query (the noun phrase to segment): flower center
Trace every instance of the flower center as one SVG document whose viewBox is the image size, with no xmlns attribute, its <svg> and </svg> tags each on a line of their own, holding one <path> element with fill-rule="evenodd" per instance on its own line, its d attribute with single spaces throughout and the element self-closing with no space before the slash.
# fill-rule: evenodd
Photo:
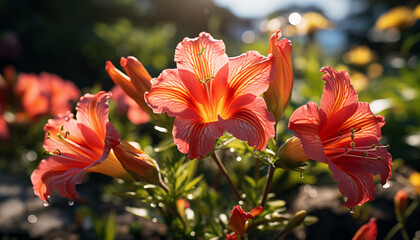
<svg viewBox="0 0 420 240">
<path fill-rule="evenodd" d="M 206 100 L 201 111 L 201 115 L 205 123 L 210 122 L 218 121 L 218 112 L 217 105 L 216 101 L 218 100 L 213 98 L 213 90 L 212 81 L 215 77 L 210 74 L 209 67 L 207 62 L 203 55 L 206 48 L 202 48 L 198 54 L 197 52 L 198 63 L 199 67 L 198 80 L 202 85 L 204 93 Z"/>
<path fill-rule="evenodd" d="M 59 145 L 65 144 L 64 145 L 65 147 L 72 152 L 80 157 L 90 161 L 96 160 L 97 157 L 98 159 L 98 153 L 86 147 L 82 146 L 74 141 L 73 142 L 70 138 L 69 140 L 70 132 L 68 131 L 64 131 L 64 125 L 62 125 L 59 130 L 56 136 L 53 136 L 49 130 L 47 133 L 47 139 L 53 141 Z M 57 149 L 52 152 L 48 152 L 47 150 L 44 150 L 44 154 L 47 154 L 55 156 L 59 156 L 63 157 L 61 152 L 60 149 Z"/>
</svg>

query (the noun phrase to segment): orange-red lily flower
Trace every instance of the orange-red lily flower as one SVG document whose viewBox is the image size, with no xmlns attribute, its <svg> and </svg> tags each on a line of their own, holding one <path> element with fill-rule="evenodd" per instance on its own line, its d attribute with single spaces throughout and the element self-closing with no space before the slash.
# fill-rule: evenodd
<svg viewBox="0 0 420 240">
<path fill-rule="evenodd" d="M 328 66 L 321 69 L 325 74 L 322 79 L 326 82 L 322 96 L 320 107 L 315 103 L 309 103 L 297 109 L 292 115 L 289 121 L 289 127 L 301 140 L 304 152 L 311 159 L 328 164 L 334 179 L 339 182 L 339 188 L 341 192 L 348 199 L 343 205 L 350 208 L 374 199 L 375 186 L 372 175 L 380 175 L 382 184 L 386 183 L 391 174 L 392 158 L 386 149 L 378 142 L 381 138 L 381 128 L 384 124 L 384 116 L 375 116 L 371 111 L 368 103 L 358 101 L 358 96 L 351 84 L 349 74 L 344 71 L 339 72 Z"/>
<path fill-rule="evenodd" d="M 70 112 L 58 115 L 55 119 L 50 119 L 44 128 L 45 133 L 44 148 L 50 154 L 49 158 L 42 160 L 31 176 L 34 192 L 38 196 L 44 201 L 48 201 L 55 186 L 61 196 L 73 199 L 77 198 L 78 194 L 75 189 L 75 185 L 82 182 L 84 173 L 91 172 L 101 173 L 114 177 L 143 181 L 165 187 L 162 184 L 157 164 L 148 155 L 121 139 L 120 134 L 108 120 L 109 105 L 107 104 L 112 94 L 100 91 L 97 95 L 85 94 L 78 102 L 76 120 Z"/>
<path fill-rule="evenodd" d="M 229 221 L 231 230 L 237 234 L 242 235 L 244 234 L 247 229 L 248 225 L 247 223 L 249 219 L 253 219 L 252 220 L 263 211 L 263 207 L 259 206 L 255 208 L 250 212 L 246 212 L 242 209 L 240 205 L 236 205 L 238 206 L 234 206 L 231 212 L 230 220 Z"/>
<path fill-rule="evenodd" d="M 117 103 L 117 112 L 121 114 L 126 114 L 128 119 L 134 124 L 142 124 L 147 123 L 150 119 L 150 118 L 149 114 L 142 109 L 137 103 L 124 92 L 120 86 L 116 85 L 111 90 L 113 98 Z"/>
<path fill-rule="evenodd" d="M 377 238 L 377 222 L 376 218 L 371 218 L 369 222 L 365 224 L 361 227 L 359 229 L 353 237 L 352 240 L 376 240 Z"/>
<path fill-rule="evenodd" d="M 166 112 L 169 116 L 176 117 L 173 130 L 174 142 L 182 153 L 188 154 L 190 159 L 202 158 L 212 150 L 216 140 L 226 131 L 241 140 L 248 141 L 249 145 L 261 150 L 265 148 L 269 138 L 274 136 L 274 117 L 267 109 L 264 99 L 258 96 L 268 89 L 272 62 L 272 58 L 265 57 L 254 51 L 250 51 L 238 57 L 230 58 L 225 54 L 225 46 L 222 40 L 214 40 L 210 34 L 202 32 L 199 37 L 194 39 L 186 38 L 178 44 L 175 53 L 175 60 L 178 69 L 168 69 L 163 71 L 158 78 L 152 79 L 152 86 L 150 91 L 144 95 L 146 100 L 155 113 L 161 113 Z"/>
<path fill-rule="evenodd" d="M 126 58 L 122 57 L 120 61 L 120 64 L 124 69 L 127 75 L 118 70 L 110 61 L 107 61 L 105 69 L 108 73 L 114 83 L 121 87 L 125 93 L 135 101 L 143 110 L 149 114 L 153 114 L 151 109 L 149 108 L 144 99 L 144 93 L 150 90 L 151 85 L 150 81 L 152 78 L 148 72 L 144 67 L 141 62 L 134 57 L 131 56 Z"/>
<path fill-rule="evenodd" d="M 269 43 L 269 54 L 272 54 L 274 58 L 274 64 L 276 68 L 276 72 L 274 73 L 274 77 L 270 83 L 268 90 L 264 94 L 264 98 L 266 101 L 268 109 L 272 112 L 277 123 L 281 118 L 290 101 L 293 85 L 292 51 L 292 46 L 291 42 L 287 39 L 280 39 L 281 35 L 281 31 L 276 31 L 271 37 Z"/>
<path fill-rule="evenodd" d="M 55 119 L 50 119 L 44 128 L 45 133 L 44 146 L 45 150 L 51 154 L 47 159 L 42 160 L 31 176 L 34 193 L 44 201 L 48 201 L 53 192 L 53 186 L 57 189 L 61 196 L 73 199 L 77 199 L 78 195 L 75 189 L 75 185 L 82 183 L 84 172 L 96 172 L 108 175 L 114 177 L 120 177 L 124 178 L 129 176 L 109 147 L 105 145 L 106 136 L 109 134 L 106 130 L 106 125 L 112 125 L 108 120 L 108 101 L 111 95 L 105 92 L 101 92 L 95 95 L 91 94 L 87 94 L 83 96 L 77 106 L 77 110 L 76 119 L 73 118 L 73 114 L 69 112 L 63 114 L 59 114 Z"/>
<path fill-rule="evenodd" d="M 39 75 L 22 73 L 18 75 L 18 79 L 16 89 L 17 94 L 22 96 L 22 104 L 25 111 L 30 119 L 34 119 L 42 115 L 47 114 L 56 115 L 70 110 L 71 106 L 68 101 L 75 100 L 80 96 L 80 92 L 74 83 L 62 79 L 57 75 L 44 72 Z"/>
</svg>

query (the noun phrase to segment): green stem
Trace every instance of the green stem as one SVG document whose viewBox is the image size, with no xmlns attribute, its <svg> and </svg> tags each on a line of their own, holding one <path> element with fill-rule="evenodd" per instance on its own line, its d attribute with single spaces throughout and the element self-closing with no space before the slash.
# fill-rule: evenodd
<svg viewBox="0 0 420 240">
<path fill-rule="evenodd" d="M 160 185 L 165 192 L 167 193 L 169 192 L 169 188 L 163 180 L 160 174 L 159 175 L 159 181 Z"/>
<path fill-rule="evenodd" d="M 260 206 L 264 207 L 268 193 L 269 193 L 270 188 L 274 173 L 275 169 L 276 168 L 272 165 L 270 165 L 268 171 L 266 181 L 266 183 L 264 187 L 263 195 Z M 275 137 L 276 145 L 278 145 L 278 141 L 277 126 L 277 122 L 274 127 L 275 131 Z"/>
<path fill-rule="evenodd" d="M 418 206 L 420 202 L 420 200 L 419 199 L 415 199 L 410 205 L 407 209 L 404 214 L 404 218 L 407 219 Z"/>
<path fill-rule="evenodd" d="M 264 187 L 263 195 L 260 206 L 264 207 L 266 200 L 268 194 L 270 189 L 271 184 L 275 169 L 271 164 L 269 167 L 269 169 L 267 175 L 266 183 Z"/>
<path fill-rule="evenodd" d="M 213 159 L 217 165 L 228 181 L 228 182 L 237 198 L 239 199 L 237 200 L 242 200 L 241 196 L 238 190 L 234 184 L 227 171 L 222 162 L 215 152 L 213 151 L 211 155 Z"/>
<path fill-rule="evenodd" d="M 274 240 L 280 240 L 284 239 L 284 237 L 291 231 L 283 231 L 275 237 Z"/>
<path fill-rule="evenodd" d="M 401 229 L 402 225 L 401 223 L 397 223 L 388 233 L 384 239 L 385 240 L 391 240 L 394 235 Z"/>
</svg>

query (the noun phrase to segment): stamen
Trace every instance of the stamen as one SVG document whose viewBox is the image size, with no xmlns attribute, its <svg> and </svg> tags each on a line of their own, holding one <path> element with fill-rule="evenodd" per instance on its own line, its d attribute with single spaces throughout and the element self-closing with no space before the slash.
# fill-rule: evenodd
<svg viewBox="0 0 420 240">
<path fill-rule="evenodd" d="M 215 79 L 214 78 L 214 76 L 206 77 L 205 73 L 204 64 L 202 61 L 203 61 L 201 57 L 203 54 L 205 50 L 204 46 L 199 53 L 197 53 L 199 65 L 201 72 L 201 76 L 198 78 L 199 82 L 204 84 L 207 96 L 209 106 L 210 110 L 209 115 L 211 119 L 215 115 L 214 113 L 212 96 L 212 87 L 211 80 Z"/>
<path fill-rule="evenodd" d="M 64 129 L 64 125 L 61 125 L 60 130 L 61 131 L 65 130 Z"/>
<path fill-rule="evenodd" d="M 351 139 L 354 140 L 354 136 L 355 132 L 354 128 L 352 128 L 350 129 L 351 133 Z"/>
<path fill-rule="evenodd" d="M 345 152 L 349 151 L 348 150 L 346 145 L 345 148 Z"/>
<path fill-rule="evenodd" d="M 202 55 L 205 49 L 204 46 L 199 53 L 197 53 L 198 56 Z"/>
<path fill-rule="evenodd" d="M 383 158 L 381 156 L 377 156 L 376 158 L 377 160 L 381 160 Z"/>
<path fill-rule="evenodd" d="M 70 135 L 69 131 L 66 131 L 64 138 L 67 138 L 68 135 Z"/>
<path fill-rule="evenodd" d="M 61 133 L 58 133 L 57 135 L 59 140 L 69 149 L 76 154 L 83 158 L 90 160 L 90 159 L 80 153 L 81 152 L 82 152 L 90 156 L 91 157 L 95 157 L 96 153 L 91 150 L 76 143 L 70 140 L 63 137 Z M 52 138 L 55 140 L 58 142 L 56 139 L 57 138 Z"/>
<path fill-rule="evenodd" d="M 368 155 L 368 151 L 365 151 L 364 155 L 363 156 L 365 159 Z"/>
<path fill-rule="evenodd" d="M 340 130 L 339 129 L 339 134 L 342 139 L 343 136 Z"/>
<path fill-rule="evenodd" d="M 54 152 L 54 154 L 59 155 L 61 155 L 61 151 L 58 149 L 57 148 Z"/>
<path fill-rule="evenodd" d="M 368 148 L 375 148 L 376 146 L 377 145 L 373 144 Z"/>
<path fill-rule="evenodd" d="M 355 143 L 353 142 L 351 142 L 350 145 L 353 151 L 355 148 Z"/>
</svg>

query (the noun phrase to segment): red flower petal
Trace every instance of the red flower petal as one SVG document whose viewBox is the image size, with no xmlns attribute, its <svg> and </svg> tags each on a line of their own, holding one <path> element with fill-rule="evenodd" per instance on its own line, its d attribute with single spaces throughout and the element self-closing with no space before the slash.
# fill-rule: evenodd
<svg viewBox="0 0 420 240">
<path fill-rule="evenodd" d="M 190 119 L 176 118 L 174 124 L 173 133 L 174 141 L 177 146 L 179 151 L 185 154 L 188 154 L 190 159 L 194 159 L 198 157 L 202 158 L 212 150 L 214 146 L 216 139 L 222 136 L 224 131 L 222 130 L 219 122 L 202 123 L 198 120 Z"/>
<path fill-rule="evenodd" d="M 179 116 L 193 118 L 198 118 L 197 112 L 199 112 L 197 105 L 194 99 L 189 91 L 179 77 L 177 69 L 167 69 L 162 72 L 158 78 L 152 79 L 152 87 L 150 91 L 145 94 L 145 98 L 151 108 L 153 109 L 154 113 L 161 113 L 166 112 L 170 116 Z"/>
<path fill-rule="evenodd" d="M 206 101 L 202 93 L 203 89 L 200 81 L 205 81 L 209 79 L 216 85 L 213 89 L 218 90 L 213 93 L 220 94 L 224 92 L 219 90 L 224 89 L 224 85 L 226 84 L 228 71 L 228 58 L 225 52 L 225 46 L 222 40 L 215 40 L 209 33 L 201 32 L 199 37 L 194 39 L 186 38 L 181 42 L 178 45 L 175 51 L 175 61 L 177 64 L 177 68 L 179 72 L 179 75 L 186 87 L 197 102 L 202 103 Z M 197 89 L 202 89 L 201 92 Z"/>
<path fill-rule="evenodd" d="M 337 111 L 344 107 L 357 102 L 358 100 L 358 96 L 356 92 L 350 82 L 350 78 L 347 72 L 343 71 L 339 72 L 333 69 L 329 66 L 321 68 L 321 72 L 327 73 L 321 78 L 326 82 L 324 87 L 324 91 L 322 95 L 320 107 L 324 110 L 328 117 Z"/>
<path fill-rule="evenodd" d="M 275 121 L 273 116 L 267 109 L 264 99 L 260 97 L 258 97 L 250 104 L 238 108 L 230 115 L 229 119 L 224 120 L 220 118 L 224 129 L 238 139 L 248 142 L 248 145 L 256 148 L 259 150 L 263 150 L 267 144 L 269 138 L 274 137 L 274 127 Z"/>
</svg>

